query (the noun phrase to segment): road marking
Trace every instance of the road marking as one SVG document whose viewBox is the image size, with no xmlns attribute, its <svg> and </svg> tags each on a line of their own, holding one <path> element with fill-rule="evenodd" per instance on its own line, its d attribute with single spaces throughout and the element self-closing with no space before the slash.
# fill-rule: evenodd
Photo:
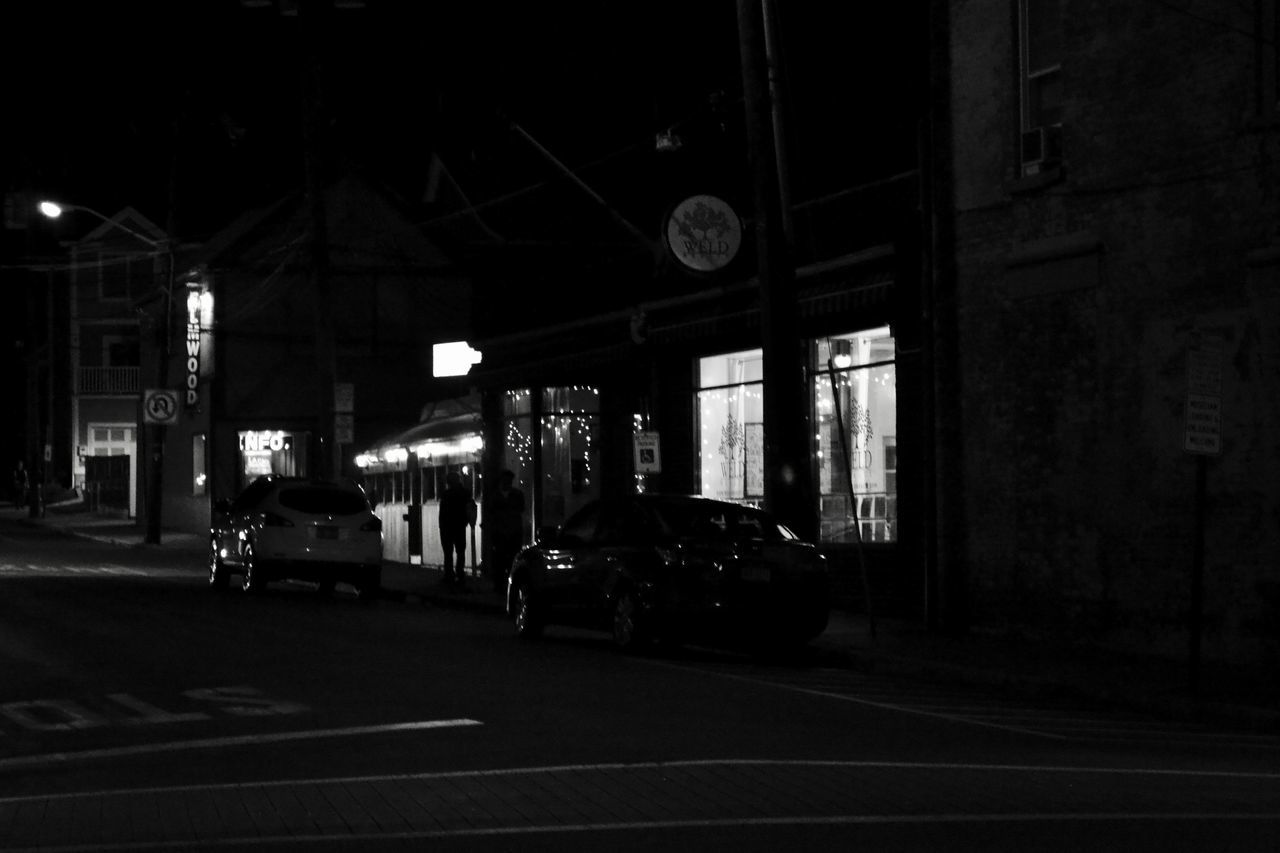
<svg viewBox="0 0 1280 853">
<path fill-rule="evenodd" d="M 201 749 L 212 749 L 248 745 L 255 745 L 338 737 L 343 737 L 464 726 L 477 726 L 483 723 L 471 719 L 459 719 L 420 721 L 381 725 L 259 734 L 143 744 L 131 746 L 13 757 L 0 759 L 0 769 L 58 764 L 79 761 Z"/>
<path fill-rule="evenodd" d="M 991 697 L 976 689 L 961 692 L 943 688 L 907 686 L 891 678 L 859 675 L 856 682 L 848 678 L 841 682 L 820 674 L 797 683 L 729 672 L 714 668 L 646 659 L 646 663 L 790 691 L 985 728 L 992 728 L 1049 739 L 1180 744 L 1210 744 L 1280 750 L 1280 738 L 1272 734 L 1255 734 L 1206 730 L 1202 725 L 1179 723 L 1116 710 L 1089 710 L 1081 705 L 1034 704 L 1026 700 Z"/>
<path fill-rule="evenodd" d="M 99 566 L 86 566 L 0 563 L 0 578 L 31 577 L 84 577 L 88 578 L 115 577 L 148 578 L 173 577 L 193 577 L 197 573 L 192 570 L 168 569 L 164 568 L 142 569 L 111 564 Z"/>
<path fill-rule="evenodd" d="M 126 693 L 113 693 L 106 696 L 107 703 L 89 703 L 95 707 L 91 708 L 69 699 L 40 699 L 0 703 L 0 717 L 31 731 L 47 732 L 68 731 L 117 725 L 131 726 L 160 725 L 209 720 L 211 715 L 200 711 L 173 712 Z M 234 717 L 257 717 L 299 714 L 310 709 L 302 703 L 271 698 L 250 684 L 186 690 L 181 695 L 187 699 L 211 704 L 214 709 Z M 119 709 L 127 711 L 129 715 L 121 717 Z"/>
<path fill-rule="evenodd" d="M 654 770 L 714 767 L 784 767 L 868 770 L 901 770 L 1068 774 L 1089 774 L 1115 776 L 1145 776 L 1280 781 L 1280 772 L 1185 769 L 1177 768 L 994 764 L 951 762 L 909 762 L 824 759 L 700 759 L 644 762 L 615 762 L 486 769 L 383 774 L 305 779 L 288 779 L 112 789 L 0 797 L 0 807 L 28 802 L 100 797 L 120 797 L 175 793 L 205 793 L 247 788 L 276 788 L 298 786 L 329 786 L 535 775 L 616 770 Z M 465 719 L 428 721 L 327 731 L 341 734 L 424 728 L 483 725 L 480 721 Z M 285 735 L 310 735 L 302 731 Z"/>
<path fill-rule="evenodd" d="M 967 725 L 1000 730 L 1054 740 L 1069 740 L 1067 736 L 1033 729 L 985 721 L 969 717 L 953 715 L 900 704 L 871 700 L 847 694 L 809 688 L 762 679 L 653 660 L 643 660 L 648 664 L 707 675 L 785 690 L 797 693 L 835 699 L 870 707 L 932 718 Z"/>
</svg>

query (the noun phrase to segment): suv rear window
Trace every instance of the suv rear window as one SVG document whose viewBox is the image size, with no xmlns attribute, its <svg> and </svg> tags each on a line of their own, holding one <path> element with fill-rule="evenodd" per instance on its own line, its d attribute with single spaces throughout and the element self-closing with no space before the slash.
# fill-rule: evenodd
<svg viewBox="0 0 1280 853">
<path fill-rule="evenodd" d="M 340 515 L 352 515 L 369 511 L 368 503 L 362 495 L 346 490 L 310 487 L 294 487 L 281 490 L 278 500 L 282 506 L 300 512 L 311 514 Z"/>
</svg>

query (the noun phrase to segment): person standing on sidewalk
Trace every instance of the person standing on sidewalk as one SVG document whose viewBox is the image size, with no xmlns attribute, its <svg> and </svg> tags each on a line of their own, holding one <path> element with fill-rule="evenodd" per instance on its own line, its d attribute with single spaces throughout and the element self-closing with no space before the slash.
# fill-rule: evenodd
<svg viewBox="0 0 1280 853">
<path fill-rule="evenodd" d="M 503 470 L 500 475 L 498 487 L 486 501 L 485 514 L 486 534 L 493 537 L 493 544 L 490 553 L 494 564 L 487 567 L 494 592 L 500 593 L 504 591 L 510 567 L 523 542 L 523 532 L 525 501 L 523 492 L 514 487 L 514 473 L 510 470 Z"/>
<path fill-rule="evenodd" d="M 13 501 L 14 507 L 20 509 L 27 505 L 30 483 L 28 473 L 22 460 L 18 459 L 12 475 Z"/>
<path fill-rule="evenodd" d="M 465 588 L 464 576 L 467 528 L 476 522 L 476 503 L 462 483 L 460 475 L 456 472 L 449 472 L 446 476 L 446 487 L 440 498 L 438 522 L 443 553 L 444 579 L 446 584 L 455 585 L 460 589 Z"/>
</svg>

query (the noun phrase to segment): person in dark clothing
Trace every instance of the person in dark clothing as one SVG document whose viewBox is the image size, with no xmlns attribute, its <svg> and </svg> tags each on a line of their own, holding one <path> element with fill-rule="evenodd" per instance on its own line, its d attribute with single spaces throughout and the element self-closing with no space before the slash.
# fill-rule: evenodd
<svg viewBox="0 0 1280 853">
<path fill-rule="evenodd" d="M 12 476 L 13 484 L 13 503 L 16 508 L 23 508 L 27 503 L 30 485 L 28 474 L 23 461 L 19 458 Z"/>
<path fill-rule="evenodd" d="M 476 504 L 467 489 L 463 486 L 460 475 L 454 471 L 446 475 L 446 487 L 440 498 L 438 522 L 444 558 L 444 579 L 446 583 L 464 586 L 465 559 L 467 528 L 476 522 Z"/>
<path fill-rule="evenodd" d="M 504 591 L 508 573 L 514 559 L 524 542 L 524 519 L 525 501 L 523 492 L 514 487 L 514 472 L 504 469 L 500 474 L 498 488 L 487 498 L 485 510 L 486 535 L 492 536 L 491 552 L 493 564 L 488 567 L 494 592 Z"/>
</svg>

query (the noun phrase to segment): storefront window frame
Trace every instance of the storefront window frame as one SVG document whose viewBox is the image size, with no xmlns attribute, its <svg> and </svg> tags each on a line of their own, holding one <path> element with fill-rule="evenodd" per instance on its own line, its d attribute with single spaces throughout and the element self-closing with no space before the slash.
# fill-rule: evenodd
<svg viewBox="0 0 1280 853">
<path fill-rule="evenodd" d="M 815 482 L 819 515 L 819 541 L 828 544 L 859 542 L 872 545 L 893 545 L 898 541 L 897 497 L 898 407 L 896 396 L 897 380 L 897 345 L 891 326 L 881 325 L 842 334 L 821 336 L 811 340 L 810 386 L 811 410 L 815 432 L 814 437 Z M 824 394 L 830 398 L 832 378 L 862 375 L 875 381 L 871 371 L 890 369 L 881 379 L 892 382 L 893 391 L 892 433 L 871 428 L 871 408 L 867 401 L 863 401 L 869 439 L 880 438 L 884 479 L 882 492 L 858 491 L 855 483 L 853 495 L 849 494 L 849 473 L 832 471 L 831 489 L 823 490 L 823 467 L 826 462 L 822 445 L 822 423 L 821 400 Z M 828 343 L 828 358 L 834 361 L 829 344 L 832 339 L 851 339 L 861 336 L 870 336 L 876 332 L 883 332 L 882 338 L 890 342 L 893 357 L 856 359 L 839 366 L 824 362 L 820 356 L 823 343 Z M 825 505 L 827 500 L 845 505 L 845 513 L 855 521 L 847 527 L 853 534 L 837 539 L 827 532 Z M 860 418 L 857 412 L 842 410 L 846 433 L 852 428 L 850 418 Z M 844 449 L 832 442 L 832 458 L 844 460 Z M 895 461 L 892 468 L 887 467 L 890 457 Z"/>
</svg>

